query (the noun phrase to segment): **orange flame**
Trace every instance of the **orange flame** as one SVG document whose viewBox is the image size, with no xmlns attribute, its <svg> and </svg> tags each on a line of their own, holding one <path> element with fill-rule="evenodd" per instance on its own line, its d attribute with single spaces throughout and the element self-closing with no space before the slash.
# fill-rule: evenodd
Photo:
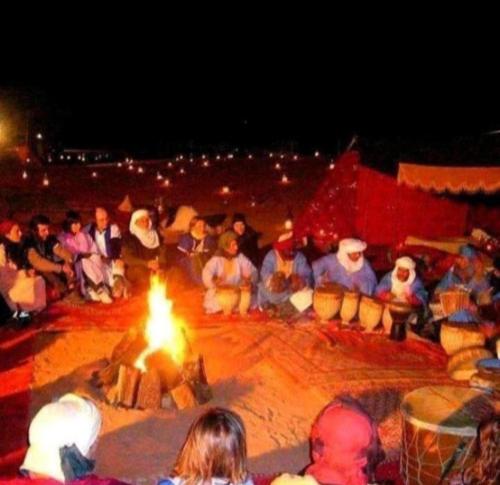
<svg viewBox="0 0 500 485">
<path fill-rule="evenodd" d="M 172 314 L 172 301 L 166 298 L 166 283 L 161 281 L 157 275 L 151 276 L 150 289 L 148 294 L 149 316 L 145 331 L 145 335 L 148 345 L 140 355 L 136 361 L 134 366 L 146 372 L 146 366 L 145 361 L 148 356 L 159 350 L 167 352 L 176 364 L 181 366 L 184 360 L 186 345 L 182 322 L 178 321 Z"/>
</svg>

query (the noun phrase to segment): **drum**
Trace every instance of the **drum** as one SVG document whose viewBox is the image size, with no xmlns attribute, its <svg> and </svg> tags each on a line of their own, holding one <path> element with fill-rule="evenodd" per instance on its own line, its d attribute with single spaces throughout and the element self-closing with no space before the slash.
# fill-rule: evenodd
<svg viewBox="0 0 500 485">
<path fill-rule="evenodd" d="M 388 334 L 390 333 L 395 320 L 398 324 L 405 324 L 410 314 L 414 312 L 414 308 L 407 303 L 401 302 L 386 302 L 384 310 L 382 317 L 382 321 L 385 333 Z"/>
<path fill-rule="evenodd" d="M 359 293 L 351 291 L 344 291 L 340 314 L 342 321 L 347 323 L 351 321 L 356 315 L 358 311 L 359 300 L 360 296 Z"/>
<path fill-rule="evenodd" d="M 362 326 L 368 331 L 372 331 L 380 322 L 384 309 L 384 303 L 380 302 L 380 301 L 365 295 L 361 299 L 359 307 L 359 320 Z"/>
<path fill-rule="evenodd" d="M 403 429 L 400 471 L 405 484 L 410 485 L 431 485 L 440 483 L 448 484 L 450 476 L 456 471 L 461 470 L 471 456 L 473 442 L 479 422 L 489 417 L 493 411 L 493 404 L 483 392 L 468 388 L 449 386 L 430 386 L 415 390 L 405 396 L 401 405 L 401 411 L 403 419 Z M 440 482 L 441 476 L 449 464 L 450 469 L 444 480 Z M 454 465 L 448 462 L 454 457 Z"/>
<path fill-rule="evenodd" d="M 238 287 L 230 285 L 221 285 L 216 288 L 216 299 L 218 303 L 221 307 L 224 315 L 230 315 L 239 303 L 240 297 L 240 290 Z"/>
<path fill-rule="evenodd" d="M 441 325 L 440 338 L 440 342 L 445 351 L 448 355 L 452 355 L 460 350 L 477 346 L 484 346 L 485 342 L 485 336 L 479 329 L 477 325 L 473 324 L 447 322 Z"/>
<path fill-rule="evenodd" d="M 458 290 L 452 290 L 441 292 L 439 295 L 440 302 L 445 315 L 450 315 L 456 312 L 467 308 L 469 303 L 469 293 L 466 291 L 456 289 Z"/>
<path fill-rule="evenodd" d="M 248 286 L 244 286 L 240 287 L 239 312 L 243 316 L 247 315 L 251 302 L 251 285 L 246 285 Z"/>
<path fill-rule="evenodd" d="M 326 322 L 335 316 L 338 312 L 342 303 L 343 293 L 342 288 L 337 285 L 323 285 L 323 286 L 316 288 L 313 295 L 313 307 L 316 313 L 319 317 L 321 321 Z"/>
</svg>

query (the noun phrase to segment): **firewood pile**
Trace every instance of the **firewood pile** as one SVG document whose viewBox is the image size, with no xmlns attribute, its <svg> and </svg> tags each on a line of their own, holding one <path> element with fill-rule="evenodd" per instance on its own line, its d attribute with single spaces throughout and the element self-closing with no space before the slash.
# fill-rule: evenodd
<svg viewBox="0 0 500 485">
<path fill-rule="evenodd" d="M 144 409 L 183 409 L 206 403 L 212 398 L 212 392 L 207 380 L 203 357 L 199 355 L 194 355 L 190 347 L 182 366 L 175 363 L 166 351 L 159 350 L 149 355 L 145 360 L 145 371 L 138 368 L 134 365 L 142 352 L 147 346 L 143 327 L 134 327 L 127 332 L 116 346 L 107 365 L 93 374 L 92 379 L 92 385 L 102 389 L 107 403 L 113 405 L 127 408 Z"/>
</svg>

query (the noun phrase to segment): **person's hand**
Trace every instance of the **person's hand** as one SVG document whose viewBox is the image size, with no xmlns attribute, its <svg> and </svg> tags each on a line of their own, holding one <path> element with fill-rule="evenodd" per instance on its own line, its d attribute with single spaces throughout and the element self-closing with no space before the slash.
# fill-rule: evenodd
<svg viewBox="0 0 500 485">
<path fill-rule="evenodd" d="M 287 280 L 285 274 L 282 272 L 275 272 L 272 276 L 270 280 L 269 287 L 270 291 L 274 293 L 281 293 L 286 290 L 287 284 Z"/>
<path fill-rule="evenodd" d="M 293 292 L 296 292 L 302 290 L 306 285 L 304 280 L 300 275 L 293 273 L 290 277 L 290 286 Z"/>
<path fill-rule="evenodd" d="M 71 267 L 68 263 L 64 263 L 62 267 L 62 271 L 70 278 L 72 278 L 74 274 L 74 273 Z"/>
<path fill-rule="evenodd" d="M 114 264 L 116 269 L 120 270 L 124 270 L 125 266 L 125 264 L 123 260 L 121 259 L 116 259 L 118 260 L 114 260 Z"/>
<path fill-rule="evenodd" d="M 159 262 L 156 260 L 151 260 L 147 262 L 147 267 L 153 271 L 158 271 L 160 267 Z"/>
</svg>

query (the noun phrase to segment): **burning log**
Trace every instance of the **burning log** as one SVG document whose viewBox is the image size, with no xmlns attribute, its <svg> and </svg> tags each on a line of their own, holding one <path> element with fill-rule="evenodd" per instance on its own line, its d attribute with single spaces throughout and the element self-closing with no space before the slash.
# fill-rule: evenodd
<svg viewBox="0 0 500 485">
<path fill-rule="evenodd" d="M 177 408 L 180 410 L 193 407 L 197 404 L 197 401 L 193 390 L 189 384 L 183 383 L 170 391 L 172 398 L 175 403 Z"/>
<path fill-rule="evenodd" d="M 154 369 L 142 374 L 138 390 L 135 407 L 142 409 L 159 409 L 161 406 L 162 395 L 161 388 L 161 382 L 159 373 Z"/>
<path fill-rule="evenodd" d="M 195 357 L 182 323 L 172 313 L 172 302 L 166 298 L 166 286 L 157 278 L 153 278 L 148 296 L 150 313 L 146 325 L 133 327 L 122 338 L 113 351 L 108 365 L 93 375 L 93 381 L 96 386 L 107 388 L 106 396 L 109 403 L 131 408 L 150 409 L 171 409 L 175 407 L 181 409 L 208 402 L 212 397 L 212 392 L 208 384 L 202 355 Z"/>
<path fill-rule="evenodd" d="M 117 403 L 127 407 L 133 407 L 136 400 L 136 395 L 139 382 L 141 378 L 140 370 L 133 367 L 122 365 L 120 365 L 118 374 L 117 391 Z"/>
</svg>

